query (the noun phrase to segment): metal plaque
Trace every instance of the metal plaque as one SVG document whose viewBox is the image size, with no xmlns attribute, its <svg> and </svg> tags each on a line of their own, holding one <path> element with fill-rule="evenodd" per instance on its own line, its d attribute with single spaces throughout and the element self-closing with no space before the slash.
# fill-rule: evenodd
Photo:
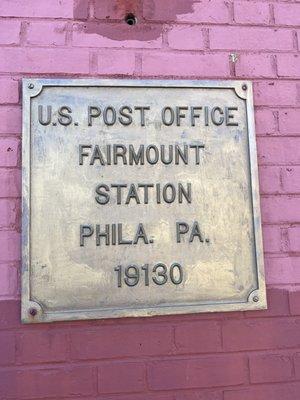
<svg viewBox="0 0 300 400">
<path fill-rule="evenodd" d="M 24 79 L 23 84 L 23 201 L 22 322 L 34 322 L 223 311 L 264 309 L 266 305 L 253 106 L 252 83 L 244 81 L 89 80 Z"/>
</svg>

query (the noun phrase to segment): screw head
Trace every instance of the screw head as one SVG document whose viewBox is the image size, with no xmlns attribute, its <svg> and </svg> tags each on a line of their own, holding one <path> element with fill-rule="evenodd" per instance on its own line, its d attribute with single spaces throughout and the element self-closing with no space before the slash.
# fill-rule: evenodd
<svg viewBox="0 0 300 400">
<path fill-rule="evenodd" d="M 34 84 L 30 83 L 29 85 L 28 83 L 28 88 L 31 89 L 35 88 L 34 87 Z"/>
<path fill-rule="evenodd" d="M 254 296 L 253 299 L 254 302 L 258 302 L 259 301 L 259 297 L 258 296 Z"/>
<path fill-rule="evenodd" d="M 242 87 L 243 90 L 247 90 L 247 85 L 245 84 L 243 84 Z"/>
<path fill-rule="evenodd" d="M 29 314 L 34 317 L 37 313 L 37 309 L 35 308 L 30 308 L 29 310 Z"/>
</svg>

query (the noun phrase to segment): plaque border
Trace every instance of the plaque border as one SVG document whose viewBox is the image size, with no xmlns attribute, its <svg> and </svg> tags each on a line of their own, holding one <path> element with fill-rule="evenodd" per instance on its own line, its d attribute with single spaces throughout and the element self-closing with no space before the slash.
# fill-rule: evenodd
<svg viewBox="0 0 300 400">
<path fill-rule="evenodd" d="M 255 310 L 267 308 L 261 221 L 258 172 L 254 114 L 252 81 L 243 80 L 166 80 L 114 79 L 63 79 L 23 78 L 22 83 L 22 120 L 22 251 L 22 258 L 21 273 L 22 277 L 21 300 L 21 322 L 26 323 L 36 323 L 62 321 L 130 317 L 139 317 L 211 312 L 221 312 Z M 39 303 L 31 298 L 30 271 L 30 230 L 31 212 L 30 208 L 31 182 L 31 99 L 39 95 L 44 87 L 115 87 L 192 88 L 233 89 L 238 97 L 246 101 L 246 107 L 250 169 L 250 179 L 252 200 L 253 222 L 255 241 L 256 271 L 258 287 L 250 293 L 246 302 L 202 302 L 198 304 L 170 305 L 142 308 L 135 307 L 129 308 L 111 308 L 82 310 L 44 311 Z"/>
</svg>

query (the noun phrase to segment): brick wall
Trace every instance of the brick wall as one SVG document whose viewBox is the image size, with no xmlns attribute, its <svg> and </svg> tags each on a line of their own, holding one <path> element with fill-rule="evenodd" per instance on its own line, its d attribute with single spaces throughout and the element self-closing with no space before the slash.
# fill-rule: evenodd
<svg viewBox="0 0 300 400">
<path fill-rule="evenodd" d="M 299 1 L 167 0 L 0 0 L 0 399 L 171 400 L 295 400 L 300 399 L 300 79 L 300 5 Z M 25 76 L 62 77 L 123 77 L 249 79 L 254 82 L 256 128 L 258 149 L 266 272 L 269 306 L 268 311 L 160 317 L 145 319 L 128 319 L 21 326 L 19 321 L 20 273 L 21 115 L 20 79 Z M 122 21 L 127 11 L 135 12 L 139 23 L 131 28 Z"/>
</svg>

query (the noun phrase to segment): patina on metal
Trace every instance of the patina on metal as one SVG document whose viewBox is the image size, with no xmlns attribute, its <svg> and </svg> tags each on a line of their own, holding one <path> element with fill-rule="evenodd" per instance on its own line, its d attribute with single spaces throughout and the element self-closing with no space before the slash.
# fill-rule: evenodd
<svg viewBox="0 0 300 400">
<path fill-rule="evenodd" d="M 84 80 L 23 79 L 23 135 L 22 322 L 33 322 L 224 311 L 264 309 L 266 304 L 256 150 L 254 126 L 252 83 L 244 81 Z"/>
</svg>

